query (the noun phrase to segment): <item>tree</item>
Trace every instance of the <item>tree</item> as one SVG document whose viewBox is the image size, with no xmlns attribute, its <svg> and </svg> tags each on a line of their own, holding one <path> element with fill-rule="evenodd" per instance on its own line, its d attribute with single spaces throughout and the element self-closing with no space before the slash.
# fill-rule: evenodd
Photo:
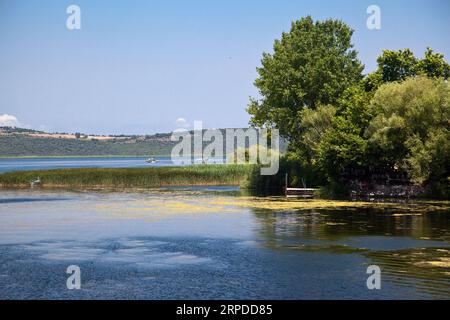
<svg viewBox="0 0 450 320">
<path fill-rule="evenodd" d="M 375 117 L 366 131 L 366 135 L 370 144 L 381 153 L 385 155 L 385 161 L 395 168 L 406 171 L 413 181 L 420 183 L 427 182 L 444 182 L 450 174 L 450 86 L 444 79 L 432 79 L 425 77 L 418 77 L 408 79 L 401 83 L 391 83 L 382 85 L 375 94 L 371 104 L 371 108 Z"/>
<path fill-rule="evenodd" d="M 373 117 L 371 110 L 369 109 L 369 105 L 370 101 L 374 93 L 365 91 L 364 86 L 360 84 L 355 86 L 351 87 L 344 91 L 344 92 L 338 100 L 337 105 L 338 110 L 337 115 L 343 117 L 347 121 L 351 123 L 358 131 L 362 136 L 368 126 Z"/>
<path fill-rule="evenodd" d="M 273 54 L 264 53 L 261 63 L 263 67 L 257 68 L 259 76 L 255 81 L 255 85 L 259 90 L 262 99 L 251 98 L 247 111 L 252 115 L 251 123 L 256 126 L 266 126 L 279 128 L 281 134 L 292 142 L 300 140 L 302 109 L 307 108 L 314 109 L 320 105 L 334 104 L 345 89 L 358 82 L 362 77 L 363 66 L 357 58 L 357 52 L 353 48 L 351 41 L 353 30 L 341 21 L 337 20 L 314 21 L 308 16 L 292 23 L 290 32 L 282 34 L 281 40 L 275 40 Z"/>
<path fill-rule="evenodd" d="M 366 155 L 367 141 L 360 135 L 359 128 L 350 121 L 344 117 L 339 116 L 333 119 L 334 124 L 334 128 L 326 132 L 319 145 L 318 152 L 318 159 L 317 163 L 327 177 L 329 182 L 335 182 L 348 179 L 358 173 L 366 167 L 367 159 Z"/>
<path fill-rule="evenodd" d="M 394 51 L 392 50 L 384 50 L 381 56 L 377 57 L 378 68 L 378 72 L 381 74 L 383 82 L 401 81 L 411 76 L 415 75 L 415 67 L 417 63 L 417 60 L 410 49 L 405 49 L 403 50 Z"/>
<path fill-rule="evenodd" d="M 445 60 L 443 55 L 439 53 L 434 53 L 432 49 L 428 47 L 422 60 L 415 57 L 410 49 L 407 49 L 395 51 L 391 50 L 384 50 L 382 54 L 377 59 L 378 66 L 377 70 L 369 74 L 364 78 L 363 83 L 366 90 L 374 92 L 384 83 L 399 81 L 403 81 L 410 77 L 424 75 L 433 78 L 441 78 L 448 79 L 450 76 L 450 66 Z"/>
<path fill-rule="evenodd" d="M 303 137 L 303 142 L 309 153 L 312 158 L 317 152 L 322 138 L 329 130 L 333 129 L 333 120 L 336 114 L 336 108 L 330 105 L 322 106 L 318 106 L 315 110 L 307 108 L 301 111 L 301 124 L 303 128 L 304 132 Z"/>
<path fill-rule="evenodd" d="M 364 90 L 363 86 L 359 85 L 351 87 L 344 91 L 340 98 L 336 101 L 336 106 L 319 106 L 314 110 L 310 109 L 306 109 L 302 111 L 303 142 L 305 146 L 300 150 L 310 156 L 310 162 L 320 168 L 322 173 L 326 176 L 329 181 L 337 181 L 351 177 L 356 170 L 360 173 L 371 164 L 371 159 L 367 155 L 367 142 L 364 137 L 364 133 L 370 122 L 373 117 L 369 108 L 369 102 L 372 94 Z"/>
<path fill-rule="evenodd" d="M 423 58 L 416 58 L 410 49 L 396 50 L 384 50 L 377 60 L 378 69 L 362 78 L 363 65 L 359 62 L 351 41 L 353 31 L 343 22 L 336 20 L 314 21 L 308 16 L 292 23 L 290 31 L 282 34 L 281 39 L 274 42 L 273 53 L 264 53 L 255 83 L 261 98 L 251 98 L 247 110 L 251 116 L 250 124 L 260 127 L 276 127 L 289 142 L 289 151 L 285 158 L 283 173 L 289 172 L 292 177 L 299 177 L 314 173 L 316 184 L 327 179 L 331 186 L 346 186 L 350 180 L 380 181 L 386 177 L 409 177 L 413 181 L 441 187 L 448 185 L 450 170 L 450 144 L 449 87 L 450 65 L 445 61 L 444 56 L 428 47 Z M 261 178 L 260 185 L 268 181 Z M 278 175 L 277 182 L 284 177 Z M 298 182 L 293 178 L 292 183 Z"/>
<path fill-rule="evenodd" d="M 417 74 L 423 74 L 431 78 L 441 78 L 448 79 L 450 76 L 450 66 L 445 60 L 443 55 L 439 53 L 433 53 L 432 49 L 428 47 L 425 53 L 425 57 L 417 63 L 415 68 Z"/>
</svg>

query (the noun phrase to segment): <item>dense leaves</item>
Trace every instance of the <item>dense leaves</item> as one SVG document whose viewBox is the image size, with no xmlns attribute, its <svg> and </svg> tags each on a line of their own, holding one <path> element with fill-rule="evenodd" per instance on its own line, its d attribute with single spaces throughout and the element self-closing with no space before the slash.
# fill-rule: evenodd
<svg viewBox="0 0 450 320">
<path fill-rule="evenodd" d="M 395 51 L 391 50 L 384 50 L 381 56 L 377 58 L 378 68 L 375 72 L 368 75 L 363 81 L 366 89 L 370 91 L 376 90 L 381 84 L 396 81 L 403 81 L 410 77 L 423 75 L 432 78 L 443 78 L 447 80 L 450 76 L 450 66 L 445 60 L 443 55 L 439 53 L 434 53 L 431 48 L 427 48 L 423 59 L 419 59 L 415 57 L 410 49 L 399 50 Z"/>
<path fill-rule="evenodd" d="M 261 93 L 261 99 L 251 99 L 247 110 L 252 116 L 251 123 L 257 126 L 267 125 L 277 127 L 282 135 L 295 139 L 301 129 L 300 123 L 301 117 L 301 112 L 305 107 L 314 109 L 321 104 L 333 104 L 346 88 L 356 83 L 362 78 L 361 73 L 364 67 L 357 59 L 357 53 L 352 48 L 351 38 L 353 31 L 345 23 L 336 20 L 314 21 L 309 17 L 293 22 L 289 33 L 283 33 L 281 39 L 275 41 L 273 54 L 263 53 L 262 66 L 257 69 L 259 76 L 254 83 Z"/>
<path fill-rule="evenodd" d="M 427 181 L 435 181 L 450 176 L 450 88 L 447 82 L 441 79 L 432 79 L 424 77 L 409 78 L 401 83 L 391 83 L 381 86 L 374 96 L 370 107 L 376 115 L 366 133 L 370 143 L 380 149 L 394 166 L 406 170 L 414 181 L 421 183 Z"/>
<path fill-rule="evenodd" d="M 331 20 L 314 22 L 308 17 L 293 23 L 290 33 L 283 33 L 281 40 L 275 41 L 273 54 L 264 53 L 255 84 L 261 95 L 261 99 L 251 99 L 248 109 L 252 125 L 276 127 L 290 142 L 285 171 L 296 172 L 290 166 L 306 169 L 317 176 L 311 180 L 320 181 L 325 177 L 330 184 L 346 185 L 350 180 L 371 181 L 374 176 L 384 177 L 388 182 L 392 177 L 432 186 L 438 195 L 447 195 L 450 159 L 450 144 L 449 85 L 450 67 L 442 55 L 428 47 L 423 58 L 416 58 L 410 49 L 398 50 L 384 50 L 377 60 L 378 68 L 373 72 L 361 78 L 362 67 L 351 44 L 352 30 L 341 21 Z M 300 181 L 300 177 L 294 176 L 291 181 Z M 308 173 L 302 170 L 301 175 L 305 177 Z"/>
</svg>

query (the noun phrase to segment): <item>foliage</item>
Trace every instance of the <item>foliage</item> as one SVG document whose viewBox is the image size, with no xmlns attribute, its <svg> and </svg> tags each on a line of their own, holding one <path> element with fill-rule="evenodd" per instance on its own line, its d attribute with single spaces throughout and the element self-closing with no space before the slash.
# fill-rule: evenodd
<svg viewBox="0 0 450 320">
<path fill-rule="evenodd" d="M 307 159 L 314 160 L 314 156 L 317 154 L 322 138 L 327 132 L 333 128 L 333 120 L 336 114 L 336 108 L 330 105 L 325 106 L 321 105 L 315 110 L 306 108 L 301 111 L 301 124 L 304 132 L 302 142 L 303 146 L 299 149 L 306 151 L 307 155 Z"/>
<path fill-rule="evenodd" d="M 374 179 L 409 179 L 413 182 L 429 184 L 435 195 L 448 196 L 450 153 L 449 89 L 446 81 L 450 75 L 450 67 L 442 55 L 428 47 L 423 58 L 416 58 L 410 49 L 383 51 L 377 60 L 378 69 L 360 79 L 361 66 L 350 42 L 352 30 L 340 21 L 328 20 L 315 23 L 309 17 L 293 22 L 290 33 L 283 33 L 281 40 L 276 40 L 273 54 L 264 54 L 255 84 L 262 96 L 261 100 L 251 99 L 248 109 L 252 125 L 277 127 L 289 141 L 289 153 L 281 162 L 280 173 L 273 177 L 250 176 L 252 184 L 265 191 L 273 185 L 284 186 L 283 174 L 291 172 L 294 184 L 298 185 L 302 177 L 313 174 L 307 178 L 317 184 L 327 180 L 326 191 L 344 191 L 350 181 L 370 181 Z"/>
<path fill-rule="evenodd" d="M 318 187 L 326 182 L 316 166 L 314 166 L 304 161 L 294 153 L 288 153 L 280 158 L 279 171 L 274 175 L 260 175 L 260 166 L 253 166 L 253 167 L 249 174 L 246 182 L 243 186 L 248 189 L 259 195 L 278 194 L 282 194 L 286 183 L 286 173 L 288 177 L 288 187 Z"/>
<path fill-rule="evenodd" d="M 298 140 L 301 129 L 301 116 L 304 108 L 314 109 L 320 105 L 333 104 L 346 88 L 356 83 L 362 78 L 361 74 L 363 67 L 356 57 L 357 53 L 352 48 L 351 38 L 353 31 L 343 21 L 336 20 L 314 21 L 308 16 L 292 23 L 290 33 L 283 33 L 280 40 L 275 40 L 273 54 L 263 53 L 262 66 L 257 69 L 259 76 L 254 82 L 262 97 L 260 100 L 252 98 L 247 110 L 252 115 L 251 123 L 256 126 L 261 126 L 277 127 L 282 135 L 291 141 Z"/>
<path fill-rule="evenodd" d="M 391 50 L 384 50 L 381 56 L 377 58 L 378 68 L 381 73 L 383 82 L 389 82 L 403 80 L 414 75 L 415 73 L 415 65 L 417 64 L 417 60 L 414 55 L 410 49 L 409 49 L 395 51 Z"/>
<path fill-rule="evenodd" d="M 304 144 L 303 150 L 307 150 L 309 155 L 311 155 L 310 162 L 318 167 L 323 174 L 327 177 L 330 182 L 350 174 L 350 172 L 363 167 L 366 162 L 367 146 L 366 141 L 362 136 L 372 117 L 370 111 L 367 107 L 370 96 L 361 86 L 354 86 L 347 89 L 337 101 L 337 107 L 329 106 L 323 107 L 322 105 L 315 110 L 305 110 L 303 115 L 302 122 L 304 130 L 303 138 Z"/>
<path fill-rule="evenodd" d="M 416 74 L 420 74 L 425 75 L 431 78 L 441 78 L 448 79 L 450 76 L 450 66 L 445 60 L 443 54 L 437 53 L 433 53 L 432 49 L 428 47 L 425 53 L 424 59 L 418 61 L 415 67 Z"/>
<path fill-rule="evenodd" d="M 441 79 L 432 79 L 425 77 L 418 77 L 408 79 L 401 83 L 391 83 L 381 86 L 375 94 L 370 107 L 376 115 L 367 130 L 366 134 L 369 141 L 372 145 L 386 155 L 386 161 L 393 166 L 407 171 L 413 181 L 418 182 L 445 180 L 450 174 L 450 88 L 448 83 Z"/>
<path fill-rule="evenodd" d="M 428 47 L 422 60 L 415 57 L 410 49 L 399 50 L 395 51 L 391 50 L 384 50 L 382 54 L 377 58 L 378 67 L 376 71 L 369 74 L 363 81 L 365 87 L 367 91 L 375 91 L 378 87 L 384 83 L 399 81 L 403 81 L 410 77 L 422 75 L 432 78 L 441 78 L 448 79 L 450 76 L 450 66 L 445 60 L 443 55 L 439 53 L 434 53 L 432 49 Z"/>
</svg>

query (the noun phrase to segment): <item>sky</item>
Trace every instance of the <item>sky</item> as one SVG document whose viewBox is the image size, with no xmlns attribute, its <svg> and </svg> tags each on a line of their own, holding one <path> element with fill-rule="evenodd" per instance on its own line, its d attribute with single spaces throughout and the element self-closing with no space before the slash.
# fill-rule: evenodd
<svg viewBox="0 0 450 320">
<path fill-rule="evenodd" d="M 181 127 L 189 128 L 195 120 L 203 121 L 204 128 L 247 127 L 250 116 L 245 111 L 250 96 L 257 96 L 258 92 L 253 85 L 263 52 L 272 52 L 273 41 L 290 28 L 291 21 L 310 15 L 315 19 L 340 18 L 354 29 L 353 42 L 367 73 L 376 69 L 376 59 L 384 49 L 411 48 L 416 56 L 422 57 L 427 45 L 446 56 L 447 62 L 450 55 L 450 0 L 405 1 L 357 0 L 312 1 L 290 0 L 223 0 L 157 1 L 117 0 L 113 1 L 87 0 L 56 1 L 52 0 L 0 0 L 0 125 L 12 125 L 54 132 L 80 132 L 94 134 L 149 134 L 159 132 L 170 132 Z M 366 25 L 368 5 L 379 5 L 381 12 L 381 30 L 369 30 Z M 65 26 L 69 15 L 65 12 L 69 5 L 78 5 L 81 10 L 81 29 L 70 30 Z"/>
</svg>

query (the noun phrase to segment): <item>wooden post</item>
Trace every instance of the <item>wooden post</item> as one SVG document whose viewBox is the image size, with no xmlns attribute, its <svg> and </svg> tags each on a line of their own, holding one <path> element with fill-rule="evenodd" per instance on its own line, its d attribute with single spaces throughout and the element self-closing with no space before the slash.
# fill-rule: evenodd
<svg viewBox="0 0 450 320">
<path fill-rule="evenodd" d="M 287 196 L 288 181 L 288 173 L 286 173 L 285 176 L 285 196 Z"/>
</svg>

